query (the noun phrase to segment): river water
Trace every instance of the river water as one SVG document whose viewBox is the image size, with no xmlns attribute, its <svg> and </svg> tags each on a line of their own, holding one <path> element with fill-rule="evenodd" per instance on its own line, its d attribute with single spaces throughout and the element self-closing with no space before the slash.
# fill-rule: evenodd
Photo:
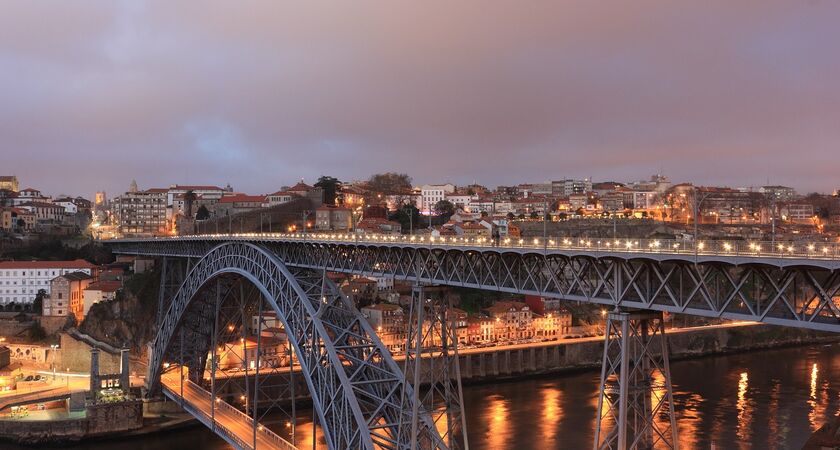
<svg viewBox="0 0 840 450">
<path fill-rule="evenodd" d="M 811 433 L 840 410 L 840 344 L 761 351 L 672 362 L 672 370 L 681 449 L 709 449 L 714 441 L 717 449 L 800 449 Z M 469 444 L 472 450 L 497 449 L 591 449 L 597 404 L 598 374 L 595 370 L 562 375 L 466 386 L 464 391 L 469 433 Z M 201 426 L 129 440 L 93 442 L 68 448 L 79 450 L 228 449 L 228 445 Z M 301 448 L 312 448 L 310 412 L 301 411 L 298 428 L 298 443 Z"/>
</svg>

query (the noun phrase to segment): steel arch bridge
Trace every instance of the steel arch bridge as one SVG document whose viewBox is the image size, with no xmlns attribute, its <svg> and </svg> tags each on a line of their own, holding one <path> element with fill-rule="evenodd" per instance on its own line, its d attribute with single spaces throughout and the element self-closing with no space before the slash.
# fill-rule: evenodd
<svg viewBox="0 0 840 450">
<path fill-rule="evenodd" d="M 224 278 L 238 277 L 250 283 L 283 323 L 290 345 L 294 348 L 328 447 L 332 449 L 394 449 L 413 448 L 412 443 L 423 448 L 447 448 L 426 412 L 421 409 L 420 427 L 413 436 L 408 430 L 411 424 L 414 397 L 412 387 L 368 323 L 323 273 L 309 269 L 287 267 L 276 255 L 257 245 L 245 242 L 227 242 L 213 247 L 197 260 L 175 294 L 162 320 L 152 348 L 147 381 L 148 389 L 153 392 L 161 388 L 161 371 L 175 361 L 183 378 L 184 367 L 189 370 L 190 384 L 201 384 L 209 353 L 216 354 L 211 330 L 218 325 L 220 291 L 202 296 L 203 290 Z M 228 430 L 217 430 L 220 435 L 239 448 L 254 448 L 250 441 Z M 258 427 L 255 413 L 250 419 L 254 428 Z M 253 405 L 260 404 L 254 394 Z M 217 364 L 215 360 L 211 364 L 213 371 Z"/>
<path fill-rule="evenodd" d="M 407 343 L 405 371 L 400 371 L 367 322 L 325 277 L 326 271 L 415 281 L 420 294 L 412 296 L 412 308 L 421 304 L 416 336 L 422 335 L 426 299 L 422 293 L 422 284 L 448 285 L 548 297 L 611 306 L 600 387 L 599 420 L 595 449 L 647 449 L 652 442 L 666 442 L 666 448 L 678 449 L 662 312 L 769 323 L 792 327 L 840 332 L 840 246 L 784 243 L 694 243 L 627 240 L 602 243 L 545 240 L 513 243 L 460 238 L 447 241 L 404 236 L 241 234 L 108 241 L 116 254 L 152 256 L 164 260 L 160 299 L 174 299 L 161 319 L 147 381 L 153 389 L 167 360 L 189 368 L 190 383 L 198 384 L 209 353 L 215 369 L 215 341 L 202 330 L 218 329 L 219 301 L 201 301 L 222 289 L 201 294 L 212 281 L 237 276 L 256 286 L 288 330 L 330 448 L 453 448 L 451 428 L 444 432 L 427 393 L 422 400 L 406 379 L 412 358 L 416 375 L 423 355 L 435 354 L 457 362 L 457 343 L 453 346 L 455 358 L 448 351 L 425 353 L 418 338 L 413 354 Z M 446 396 L 447 428 L 463 416 L 462 399 Z M 667 430 L 654 427 L 657 411 L 668 411 L 672 425 Z M 642 391 L 657 395 L 656 405 L 638 400 Z M 664 379 L 665 395 L 655 391 L 650 379 Z M 442 373 L 441 379 L 459 379 L 457 370 Z M 239 448 L 254 448 L 248 443 L 225 437 Z M 181 272 L 176 282 L 167 282 L 169 271 Z M 446 317 L 442 310 L 433 305 L 431 316 Z M 200 394 L 211 400 L 216 394 L 211 385 L 211 393 Z M 205 425 L 216 427 L 216 421 L 204 418 Z M 269 446 L 285 447 L 275 439 Z M 250 423 L 257 429 L 256 412 Z M 452 334 L 442 328 L 441 337 Z"/>
</svg>

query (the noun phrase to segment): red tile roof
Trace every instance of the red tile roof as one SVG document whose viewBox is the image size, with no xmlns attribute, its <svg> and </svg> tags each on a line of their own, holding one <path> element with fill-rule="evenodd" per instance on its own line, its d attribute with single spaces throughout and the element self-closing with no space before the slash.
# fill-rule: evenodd
<svg viewBox="0 0 840 450">
<path fill-rule="evenodd" d="M 302 182 L 300 182 L 287 190 L 292 191 L 307 191 L 312 190 L 312 186 L 310 186 Z"/>
<path fill-rule="evenodd" d="M 169 189 L 186 190 L 194 190 L 192 191 L 201 190 L 220 190 L 218 191 L 224 190 L 217 186 L 209 185 L 174 185 Z"/>
<path fill-rule="evenodd" d="M 4 261 L 0 262 L 0 269 L 84 269 L 94 269 L 96 266 L 82 259 L 71 261 Z"/>
<path fill-rule="evenodd" d="M 114 292 L 122 288 L 122 283 L 118 281 L 101 281 L 94 283 L 90 284 L 85 290 L 99 290 L 105 292 Z"/>
</svg>

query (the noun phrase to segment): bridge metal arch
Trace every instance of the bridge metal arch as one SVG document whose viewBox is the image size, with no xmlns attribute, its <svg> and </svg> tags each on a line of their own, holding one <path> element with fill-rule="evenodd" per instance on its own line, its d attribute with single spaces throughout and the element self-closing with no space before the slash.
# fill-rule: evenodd
<svg viewBox="0 0 840 450">
<path fill-rule="evenodd" d="M 192 301 L 202 288 L 223 274 L 235 274 L 248 280 L 261 292 L 288 331 L 288 338 L 296 353 L 327 443 L 330 449 L 410 448 L 411 442 L 401 442 L 401 438 L 408 435 L 398 429 L 405 423 L 410 424 L 412 388 L 384 345 L 367 322 L 335 285 L 320 273 L 304 269 L 290 269 L 273 253 L 255 244 L 243 242 L 228 242 L 214 247 L 195 264 L 170 304 L 153 344 L 147 384 L 150 390 L 156 389 L 167 353 Z M 421 420 L 423 441 L 431 448 L 446 448 L 428 414 L 421 409 L 423 416 Z"/>
</svg>

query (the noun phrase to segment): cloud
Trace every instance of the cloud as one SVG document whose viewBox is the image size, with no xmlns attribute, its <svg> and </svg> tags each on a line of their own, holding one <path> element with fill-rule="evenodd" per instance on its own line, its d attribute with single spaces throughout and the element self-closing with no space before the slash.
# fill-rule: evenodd
<svg viewBox="0 0 840 450">
<path fill-rule="evenodd" d="M 482 182 L 490 185 L 571 177 L 630 180 L 662 171 L 675 179 L 738 186 L 785 183 L 807 190 L 830 191 L 838 186 L 834 168 L 840 140 L 840 27 L 840 4 L 832 2 L 793 3 L 773 0 L 737 2 L 712 1 L 689 5 L 663 1 L 643 1 L 622 5 L 575 1 L 541 1 L 514 5 L 505 1 L 421 2 L 185 2 L 76 2 L 58 7 L 25 1 L 6 2 L 0 21 L 0 130 L 3 149 L 2 168 L 49 192 L 123 191 L 133 177 L 144 187 L 183 183 L 227 183 L 248 193 L 268 192 L 299 179 L 328 174 L 349 180 L 388 170 L 408 172 L 418 181 Z"/>
</svg>

